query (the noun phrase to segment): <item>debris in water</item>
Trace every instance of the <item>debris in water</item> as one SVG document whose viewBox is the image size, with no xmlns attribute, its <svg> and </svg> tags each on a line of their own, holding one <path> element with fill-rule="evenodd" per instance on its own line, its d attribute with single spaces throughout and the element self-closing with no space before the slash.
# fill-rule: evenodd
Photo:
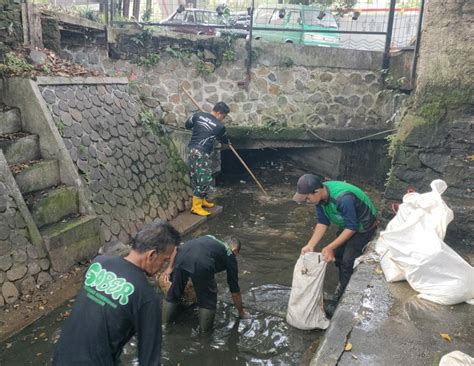
<svg viewBox="0 0 474 366">
<path fill-rule="evenodd" d="M 241 185 L 242 184 L 246 184 L 246 181 L 242 180 L 240 180 Z"/>
<path fill-rule="evenodd" d="M 452 340 L 448 333 L 440 333 L 440 336 L 444 339 L 449 342 L 453 341 Z"/>
</svg>

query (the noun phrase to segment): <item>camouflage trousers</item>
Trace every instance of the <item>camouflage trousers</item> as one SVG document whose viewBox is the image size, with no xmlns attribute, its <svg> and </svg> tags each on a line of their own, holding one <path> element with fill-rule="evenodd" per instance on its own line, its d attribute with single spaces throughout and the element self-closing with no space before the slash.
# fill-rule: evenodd
<svg viewBox="0 0 474 366">
<path fill-rule="evenodd" d="M 213 191 L 215 188 L 213 185 L 213 179 L 211 166 L 210 155 L 192 147 L 189 152 L 188 158 L 188 162 L 190 169 L 190 176 L 193 193 L 193 195 L 202 198 L 206 198 L 207 194 Z"/>
</svg>

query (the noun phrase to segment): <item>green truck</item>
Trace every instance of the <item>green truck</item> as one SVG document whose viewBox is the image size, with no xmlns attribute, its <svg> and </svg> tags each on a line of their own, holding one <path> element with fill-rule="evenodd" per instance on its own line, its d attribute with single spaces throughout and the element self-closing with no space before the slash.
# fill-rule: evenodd
<svg viewBox="0 0 474 366">
<path fill-rule="evenodd" d="M 289 43 L 330 47 L 339 47 L 340 43 L 340 34 L 336 33 L 312 32 L 311 31 L 323 30 L 338 31 L 338 25 L 336 19 L 329 11 L 325 11 L 318 7 L 313 5 L 304 5 L 280 4 L 273 6 L 264 6 L 257 8 L 254 13 L 253 28 L 266 28 L 264 29 L 253 29 L 253 38 L 266 40 L 270 42 Z"/>
</svg>

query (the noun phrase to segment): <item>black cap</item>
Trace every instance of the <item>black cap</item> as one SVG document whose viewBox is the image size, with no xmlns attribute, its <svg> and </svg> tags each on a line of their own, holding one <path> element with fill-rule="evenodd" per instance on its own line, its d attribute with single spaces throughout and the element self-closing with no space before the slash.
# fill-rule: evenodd
<svg viewBox="0 0 474 366">
<path fill-rule="evenodd" d="M 294 196 L 293 195 L 293 200 L 299 203 L 305 202 L 308 194 L 314 193 L 315 190 L 323 187 L 321 180 L 318 176 L 311 174 L 305 174 L 298 179 L 297 186 L 297 190 Z"/>
</svg>

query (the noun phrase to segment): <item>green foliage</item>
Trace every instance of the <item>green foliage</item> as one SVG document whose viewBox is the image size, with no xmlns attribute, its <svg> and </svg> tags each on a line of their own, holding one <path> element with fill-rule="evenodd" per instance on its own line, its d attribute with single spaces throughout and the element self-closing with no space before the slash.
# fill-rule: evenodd
<svg viewBox="0 0 474 366">
<path fill-rule="evenodd" d="M 205 76 L 211 74 L 213 71 L 213 65 L 209 63 L 204 60 L 204 54 L 202 51 L 198 51 L 197 55 L 199 59 L 196 64 L 196 69 L 199 75 Z"/>
<path fill-rule="evenodd" d="M 398 78 L 391 74 L 388 70 L 384 69 L 383 71 L 382 69 L 382 75 L 384 75 L 384 81 L 386 85 L 390 88 L 397 89 L 399 89 L 404 86 L 407 80 L 405 76 L 404 78 L 403 76 Z"/>
<path fill-rule="evenodd" d="M 161 136 L 164 132 L 161 125 L 157 119 L 153 111 L 149 109 L 149 110 L 142 111 L 139 116 L 139 120 L 140 122 L 144 127 L 147 131 L 149 133 L 159 136 Z"/>
<path fill-rule="evenodd" d="M 160 60 L 160 54 L 156 53 L 150 53 L 145 56 L 141 56 L 133 62 L 141 66 L 144 66 L 149 67 L 154 66 L 158 64 Z"/>
<path fill-rule="evenodd" d="M 201 59 L 199 59 L 196 64 L 196 69 L 199 75 L 205 76 L 211 74 L 212 72 L 210 65 L 208 63 Z"/>
<path fill-rule="evenodd" d="M 236 57 L 236 53 L 234 49 L 228 49 L 224 51 L 223 55 L 223 59 L 228 62 L 232 62 L 235 61 Z"/>
<path fill-rule="evenodd" d="M 143 47 L 147 47 L 149 46 L 152 39 L 153 33 L 154 32 L 150 29 L 148 28 L 144 28 L 138 35 L 134 36 L 133 36 L 129 39 L 137 45 Z"/>
<path fill-rule="evenodd" d="M 59 133 L 63 138 L 64 135 L 64 130 L 65 126 L 62 120 L 56 120 L 55 123 Z"/>
<path fill-rule="evenodd" d="M 8 52 L 4 57 L 4 63 L 0 65 L 0 77 L 21 76 L 28 74 L 34 70 L 34 66 L 28 63 L 25 59 L 20 57 L 13 52 Z"/>
<path fill-rule="evenodd" d="M 282 61 L 281 63 L 283 67 L 284 66 L 288 68 L 292 67 L 294 64 L 294 60 L 289 57 L 285 57 Z"/>
<path fill-rule="evenodd" d="M 224 61 L 231 62 L 235 61 L 236 57 L 236 54 L 234 46 L 235 38 L 237 38 L 233 35 L 231 34 L 227 34 L 223 37 L 225 46 L 225 50 L 223 53 L 223 57 Z"/>
<path fill-rule="evenodd" d="M 90 9 L 84 8 L 82 8 L 78 10 L 80 18 L 81 17 L 92 21 L 99 22 L 100 22 L 100 18 L 98 13 Z"/>
<path fill-rule="evenodd" d="M 149 22 L 151 19 L 151 17 L 153 13 L 152 14 L 152 9 L 146 9 L 143 13 L 141 19 L 144 22 Z"/>
<path fill-rule="evenodd" d="M 175 49 L 169 46 L 164 50 L 167 52 L 173 57 L 182 60 L 190 57 L 191 53 L 187 50 Z"/>
</svg>

